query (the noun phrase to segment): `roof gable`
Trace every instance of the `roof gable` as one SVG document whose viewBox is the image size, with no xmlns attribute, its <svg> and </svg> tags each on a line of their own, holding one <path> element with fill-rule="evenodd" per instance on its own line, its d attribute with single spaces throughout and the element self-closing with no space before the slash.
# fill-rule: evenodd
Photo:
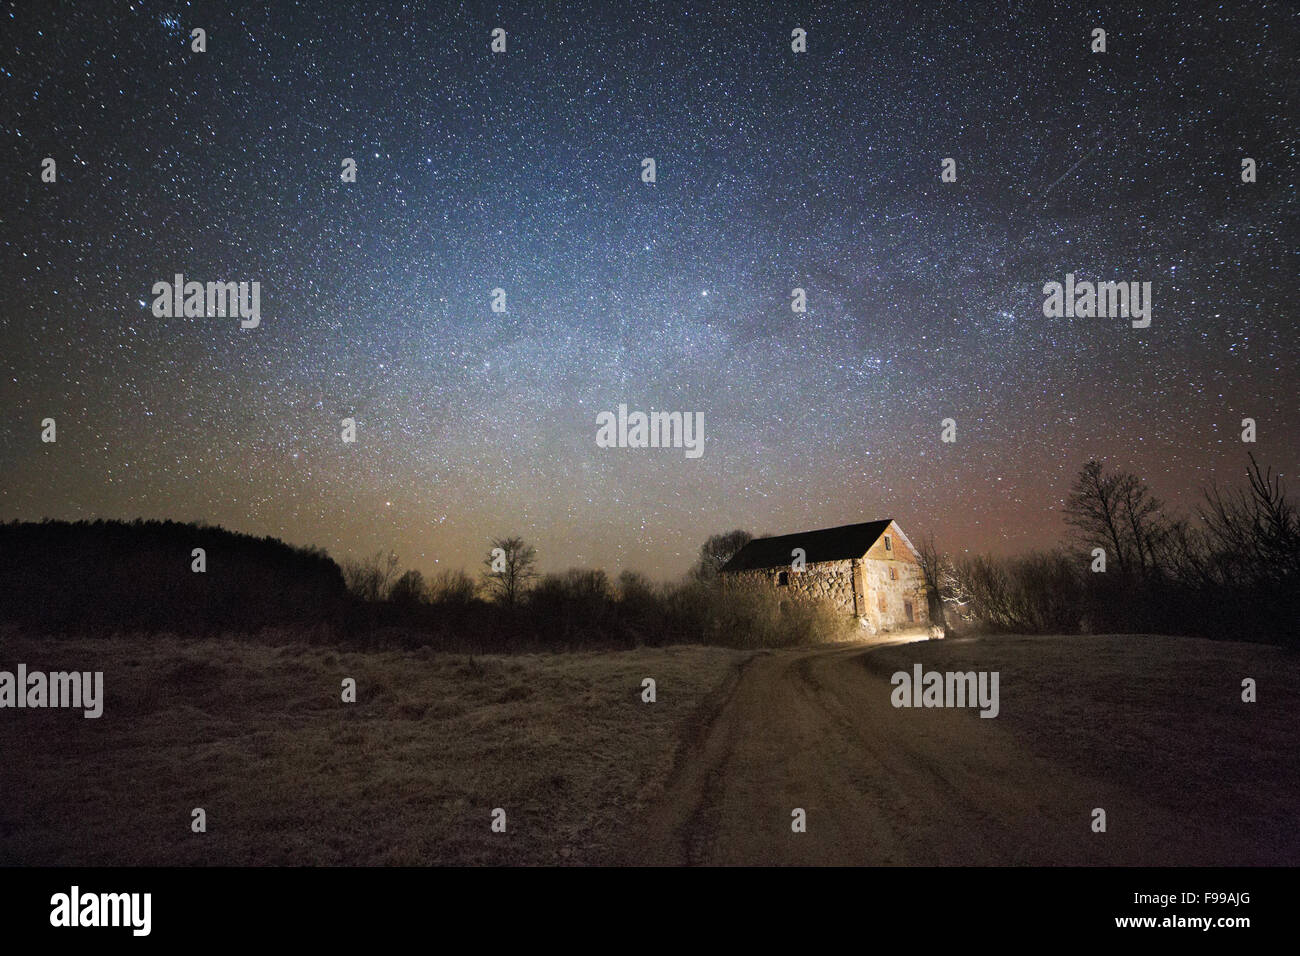
<svg viewBox="0 0 1300 956">
<path fill-rule="evenodd" d="M 889 527 L 893 519 L 875 521 L 805 532 L 755 539 L 735 554 L 720 570 L 726 572 L 790 566 L 793 548 L 803 548 L 808 564 L 823 562 L 861 558 Z"/>
</svg>

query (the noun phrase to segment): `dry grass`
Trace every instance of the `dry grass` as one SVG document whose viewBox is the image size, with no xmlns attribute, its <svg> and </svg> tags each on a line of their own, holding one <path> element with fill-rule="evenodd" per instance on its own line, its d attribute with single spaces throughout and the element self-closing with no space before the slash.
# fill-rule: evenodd
<svg viewBox="0 0 1300 956">
<path fill-rule="evenodd" d="M 1274 646 L 1149 635 L 1092 636 L 1001 636 L 933 642 L 884 649 L 863 659 L 872 670 L 885 675 L 921 662 L 928 671 L 1000 671 L 1000 712 L 995 721 L 1012 729 L 1026 748 L 1082 774 L 1119 785 L 1182 816 L 1188 826 L 1243 846 L 1288 844 L 1293 861 L 1300 807 L 1300 751 L 1295 738 L 1300 712 L 1300 654 Z M 1241 700 L 1243 677 L 1257 681 L 1258 701 L 1250 705 Z"/>
<path fill-rule="evenodd" d="M 746 655 L 718 648 L 678 647 L 620 652 L 480 657 L 413 652 L 350 653 L 331 648 L 142 637 L 104 641 L 35 639 L 10 632 L 0 637 L 0 668 L 103 670 L 106 700 L 103 718 L 84 720 L 78 711 L 0 711 L 0 864 L 155 865 L 364 865 L 592 863 L 616 859 L 630 837 L 626 827 L 661 789 L 685 723 Z M 640 682 L 647 676 L 657 680 L 658 703 L 642 704 Z M 507 833 L 490 832 L 491 810 L 499 806 L 507 811 Z M 339 700 L 343 677 L 357 679 L 358 703 Z M 190 832 L 193 807 L 206 809 L 208 833 Z"/>
</svg>

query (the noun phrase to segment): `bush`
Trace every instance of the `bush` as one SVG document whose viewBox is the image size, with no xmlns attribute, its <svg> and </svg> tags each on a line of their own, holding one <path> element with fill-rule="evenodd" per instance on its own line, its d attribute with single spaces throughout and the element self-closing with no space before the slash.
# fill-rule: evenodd
<svg viewBox="0 0 1300 956">
<path fill-rule="evenodd" d="M 974 622 L 991 631 L 1026 633 L 1076 633 L 1081 629 L 1084 604 L 1084 581 L 1077 561 L 1062 552 L 1037 552 L 1013 558 L 977 556 L 958 561 L 955 567 L 957 580 L 968 601 L 967 612 Z"/>
<path fill-rule="evenodd" d="M 759 582 L 728 581 L 718 584 L 694 581 L 664 589 L 665 631 L 673 643 L 696 643 L 744 648 L 781 647 L 811 644 L 848 639 L 855 633 L 852 619 L 823 602 L 804 596 L 786 597 Z"/>
</svg>

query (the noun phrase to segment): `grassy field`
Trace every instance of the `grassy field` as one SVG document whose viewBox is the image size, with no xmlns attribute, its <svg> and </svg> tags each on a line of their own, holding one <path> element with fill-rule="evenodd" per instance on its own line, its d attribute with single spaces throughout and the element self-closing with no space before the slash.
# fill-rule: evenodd
<svg viewBox="0 0 1300 956">
<path fill-rule="evenodd" d="M 638 825 L 667 782 L 685 743 L 698 743 L 748 652 L 699 647 L 501 657 L 410 651 L 349 652 L 322 646 L 140 637 L 96 641 L 39 639 L 12 631 L 0 632 L 0 670 L 104 670 L 106 702 L 98 721 L 69 710 L 0 710 L 0 864 L 166 865 L 286 864 L 290 865 L 563 864 L 623 862 L 644 856 Z M 1262 645 L 1161 637 L 1014 636 L 887 646 L 850 658 L 829 647 L 826 678 L 842 660 L 885 677 L 920 661 L 927 670 L 999 670 L 1001 710 L 993 722 L 966 711 L 973 732 L 1010 731 L 1005 742 L 1167 812 L 1185 835 L 1245 853 L 1240 864 L 1294 861 L 1300 853 L 1296 715 L 1300 713 L 1300 654 Z M 765 755 L 754 767 L 753 793 L 741 776 L 730 782 L 743 798 L 766 794 L 783 779 L 772 749 L 790 742 L 797 710 L 780 710 L 781 684 L 762 692 L 755 706 L 779 725 L 764 735 L 755 716 L 737 717 L 732 749 L 753 743 Z M 861 749 L 909 755 L 925 736 L 897 740 L 868 719 Z M 902 784 L 901 771 L 927 769 L 898 765 L 854 786 Z M 769 652 L 775 673 L 793 681 L 797 671 L 775 665 L 793 652 Z M 1258 703 L 1241 702 L 1241 680 L 1258 681 Z M 656 679 L 658 702 L 641 702 L 641 680 Z M 191 810 L 206 810 L 208 832 L 191 833 Z M 356 679 L 357 704 L 340 701 L 341 681 Z M 506 810 L 507 832 L 491 832 L 492 809 Z M 889 809 L 868 799 L 863 820 Z M 736 775 L 743 766 L 729 749 L 724 764 Z M 849 673 L 844 691 L 864 692 Z"/>
<path fill-rule="evenodd" d="M 726 681 L 746 654 L 717 648 L 679 647 L 622 652 L 476 657 L 416 652 L 349 653 L 330 648 L 140 637 L 102 641 L 36 639 L 11 632 L 0 635 L 0 669 L 104 671 L 106 704 L 97 721 L 68 710 L 0 710 L 0 864 L 150 865 L 307 864 L 329 865 L 534 864 L 606 862 L 619 858 L 632 838 L 626 827 L 660 791 L 696 712 Z M 343 678 L 357 680 L 357 704 L 340 702 Z M 507 813 L 507 832 L 491 832 L 491 812 L 499 806 Z M 191 833 L 191 810 L 206 810 L 207 833 Z M 641 680 L 657 681 L 657 703 L 641 702 Z"/>
<path fill-rule="evenodd" d="M 1104 636 L 998 636 L 886 648 L 862 658 L 865 665 L 883 677 L 921 662 L 928 671 L 1000 671 L 1000 712 L 994 723 L 1011 729 L 1022 746 L 1077 773 L 1118 786 L 1144 800 L 1167 808 L 1208 844 L 1256 848 L 1224 864 L 1291 863 L 1300 858 L 1300 653 L 1261 644 L 1146 635 Z M 1242 702 L 1242 679 L 1249 677 L 1257 682 L 1257 703 Z M 969 711 L 970 720 L 981 721 L 974 709 Z"/>
</svg>

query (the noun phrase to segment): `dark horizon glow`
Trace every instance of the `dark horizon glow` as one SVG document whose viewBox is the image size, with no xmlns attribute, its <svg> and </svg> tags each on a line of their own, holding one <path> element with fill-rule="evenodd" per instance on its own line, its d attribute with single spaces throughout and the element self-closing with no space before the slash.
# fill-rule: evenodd
<svg viewBox="0 0 1300 956">
<path fill-rule="evenodd" d="M 0 12 L 0 125 L 6 160 L 0 200 L 0 519 L 174 518 L 324 547 L 337 559 L 391 548 L 407 567 L 477 569 L 492 535 L 518 534 L 536 546 L 544 571 L 584 565 L 670 577 L 686 571 L 707 535 L 736 528 L 776 535 L 892 516 L 913 540 L 931 531 L 948 550 L 1008 552 L 1058 543 L 1068 485 L 1089 456 L 1135 471 L 1183 512 L 1210 482 L 1239 485 L 1249 450 L 1292 482 L 1300 464 L 1296 73 L 1300 13 L 1275 2 L 1232 13 L 1202 4 L 1156 4 L 1143 11 L 1051 3 L 993 4 L 728 4 L 465 4 L 452 13 L 407 3 L 280 5 L 239 14 L 202 2 L 46 8 L 15 2 Z M 1155 311 L 1148 330 L 1118 318 L 1044 318 L 1042 285 L 1070 274 L 1091 280 L 1152 281 Z M 261 282 L 261 327 L 243 331 L 235 318 L 155 318 L 150 287 L 180 272 L 190 279 Z M 703 412 L 705 454 L 596 447 L 596 415 L 619 407 Z M 189 28 L 206 29 L 208 53 L 189 52 Z M 489 53 L 489 31 L 507 29 L 508 53 Z M 339 442 L 342 418 L 358 420 L 357 444 Z M 957 159 L 958 183 L 939 182 L 941 159 Z M 808 53 L 790 53 L 792 28 L 808 30 Z M 358 160 L 357 183 L 338 181 L 343 157 Z M 1108 52 L 1087 51 L 1095 26 L 1107 29 Z M 1258 444 L 1238 440 L 1244 417 L 1258 421 Z M 808 314 L 790 312 L 793 287 L 807 289 Z M 58 443 L 40 443 L 40 421 L 56 418 Z M 44 156 L 57 159 L 58 183 L 39 181 Z M 656 158 L 658 182 L 640 182 L 641 158 Z M 1241 183 L 1241 158 L 1257 160 L 1258 183 Z M 508 313 L 490 311 L 492 288 L 507 290 Z M 946 417 L 958 421 L 957 444 L 938 441 Z"/>
</svg>

